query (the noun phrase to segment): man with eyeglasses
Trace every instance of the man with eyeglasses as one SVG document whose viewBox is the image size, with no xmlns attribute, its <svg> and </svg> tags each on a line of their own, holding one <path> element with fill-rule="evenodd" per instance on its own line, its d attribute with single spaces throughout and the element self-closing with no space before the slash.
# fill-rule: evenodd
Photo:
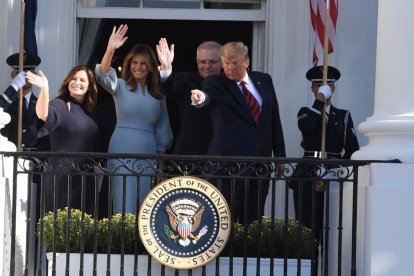
<svg viewBox="0 0 414 276">
<path fill-rule="evenodd" d="M 192 104 L 200 108 L 208 106 L 213 121 L 213 136 L 208 149 L 208 155 L 235 156 L 266 156 L 285 157 L 285 145 L 276 94 L 271 76 L 265 73 L 254 71 L 248 71 L 249 64 L 248 47 L 241 42 L 228 42 L 221 48 L 221 58 L 224 74 L 209 77 L 204 81 L 202 90 L 193 90 L 191 98 Z M 249 223 L 264 215 L 264 206 L 269 187 L 269 183 L 265 181 L 249 180 L 249 189 L 245 191 L 245 181 L 237 181 L 235 187 L 235 193 L 232 198 L 232 182 L 222 179 L 222 192 L 231 206 L 233 222 Z M 258 177 L 254 163 L 252 169 L 245 173 L 246 177 Z M 246 198 L 247 210 L 247 214 L 244 213 L 245 209 L 244 203 Z M 278 164 L 278 172 L 282 170 L 283 166 Z M 231 198 L 236 199 L 232 204 Z"/>
<path fill-rule="evenodd" d="M 1 133 L 17 146 L 18 134 L 19 94 L 19 90 L 23 87 L 23 101 L 22 138 L 22 142 L 21 146 L 23 150 L 32 150 L 42 148 L 39 150 L 49 150 L 49 144 L 47 137 L 38 140 L 36 136 L 41 123 L 36 114 L 35 109 L 37 97 L 32 91 L 32 85 L 26 81 L 26 71 L 34 71 L 41 61 L 40 57 L 33 57 L 25 52 L 23 56 L 23 71 L 19 73 L 19 52 L 11 55 L 6 59 L 6 63 L 12 68 L 11 76 L 13 79 L 10 85 L 0 97 L 0 107 L 11 116 L 11 122 L 1 129 Z"/>
<path fill-rule="evenodd" d="M 164 92 L 167 98 L 175 102 L 178 108 L 179 116 L 179 127 L 178 134 L 175 138 L 175 144 L 173 150 L 173 154 L 196 155 L 206 154 L 212 135 L 212 123 L 208 110 L 199 109 L 190 105 L 189 98 L 193 89 L 200 89 L 205 78 L 212 75 L 218 75 L 222 68 L 220 57 L 220 44 L 214 41 L 205 41 L 198 46 L 196 54 L 196 59 L 198 70 L 197 72 L 179 72 L 172 75 L 172 63 L 174 56 L 174 44 L 169 47 L 166 38 L 161 38 L 157 47 L 157 52 L 161 67 L 160 73 L 162 78 L 166 79 L 163 83 Z"/>
</svg>

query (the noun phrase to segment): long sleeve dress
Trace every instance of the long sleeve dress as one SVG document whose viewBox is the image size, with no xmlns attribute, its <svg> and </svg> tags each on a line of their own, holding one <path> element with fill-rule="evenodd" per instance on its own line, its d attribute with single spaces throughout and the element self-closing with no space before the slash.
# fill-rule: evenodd
<svg viewBox="0 0 414 276">
<path fill-rule="evenodd" d="M 49 101 L 49 106 L 48 115 L 44 125 L 40 130 L 38 136 L 42 137 L 49 134 L 52 152 L 94 152 L 99 142 L 99 130 L 97 125 L 91 116 L 91 114 L 87 112 L 86 105 L 77 101 L 72 96 L 65 99 L 57 98 Z M 73 158 L 51 157 L 47 162 L 49 170 L 54 172 L 54 174 L 45 174 L 44 181 L 45 207 L 45 211 L 53 210 L 55 195 L 58 209 L 68 206 L 67 198 L 68 192 L 68 181 L 72 182 L 72 189 L 70 199 L 72 208 L 81 209 L 82 177 L 79 175 L 75 175 L 68 178 L 68 173 L 75 174 L 80 171 L 88 169 L 87 160 L 83 160 L 78 158 Z M 85 187 L 85 211 L 92 214 L 94 203 L 94 181 L 93 177 L 87 177 L 84 179 Z"/>
<path fill-rule="evenodd" d="M 97 66 L 95 72 L 98 83 L 107 91 L 113 95 L 114 99 L 117 118 L 117 123 L 109 144 L 108 153 L 152 154 L 165 151 L 172 141 L 172 132 L 170 127 L 165 98 L 161 101 L 151 96 L 146 86 L 144 92 L 138 84 L 136 91 L 130 91 L 126 83 L 123 79 L 117 77 L 115 70 L 111 68 L 107 75 L 100 72 L 100 66 Z M 150 190 L 150 176 L 153 172 L 154 160 L 147 160 L 119 159 L 108 162 L 108 168 L 113 172 L 117 174 L 134 174 L 134 176 L 126 176 L 125 190 L 123 191 L 123 176 L 115 176 L 113 179 L 113 185 L 114 213 L 122 213 L 122 196 L 125 191 L 126 197 L 125 208 L 125 212 L 136 214 L 137 198 L 137 179 L 139 184 L 139 206 Z"/>
</svg>

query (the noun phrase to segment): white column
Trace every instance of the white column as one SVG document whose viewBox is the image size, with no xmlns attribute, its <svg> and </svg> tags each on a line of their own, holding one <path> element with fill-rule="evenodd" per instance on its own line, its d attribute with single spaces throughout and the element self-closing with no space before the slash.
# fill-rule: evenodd
<svg viewBox="0 0 414 276">
<path fill-rule="evenodd" d="M 414 75 L 413 71 L 414 65 L 414 18 L 412 14 L 414 7 L 414 0 L 380 0 L 378 4 L 377 58 L 376 69 L 376 84 L 374 114 L 363 123 L 359 124 L 359 129 L 369 140 L 368 145 L 362 148 L 351 157 L 354 159 L 397 159 L 405 163 L 414 163 Z"/>
<path fill-rule="evenodd" d="M 374 163 L 360 171 L 360 184 L 367 184 L 364 198 L 364 205 L 359 205 L 359 212 L 364 207 L 364 225 L 358 224 L 358 240 L 357 251 L 363 251 L 363 271 L 358 270 L 358 275 L 369 276 L 402 275 L 413 275 L 414 243 L 412 236 L 414 232 L 414 206 L 413 202 L 414 194 L 414 190 L 412 177 L 414 169 L 414 164 L 398 164 Z M 361 179 L 365 179 L 366 183 L 362 183 Z M 364 233 L 360 237 L 361 229 Z"/>
<path fill-rule="evenodd" d="M 8 275 L 10 270 L 11 248 L 11 228 L 12 214 L 14 158 L 10 157 L 0 156 L 0 261 L 0 275 Z M 33 253 L 34 243 L 34 239 L 26 240 L 26 233 L 28 210 L 28 193 L 27 174 L 20 173 L 17 176 L 18 193 L 16 195 L 16 225 L 15 260 L 15 275 L 24 275 L 24 265 L 26 261 L 26 243 L 29 242 Z M 31 233 L 30 237 L 34 237 L 36 221 L 34 220 L 36 207 L 36 185 L 32 183 L 32 200 L 31 211 L 32 221 L 30 229 Z M 16 152 L 16 146 L 5 137 L 0 134 L 0 151 L 7 152 Z M 5 125 L 9 123 L 11 119 L 9 113 L 3 112 L 3 108 L 0 108 L 0 129 L 4 128 Z M 26 161 L 19 158 L 17 170 L 21 172 L 23 171 L 22 165 L 28 172 L 31 161 Z M 34 270 L 34 254 L 30 254 L 28 259 L 29 269 L 29 274 L 32 275 Z"/>
<path fill-rule="evenodd" d="M 377 52 L 376 71 L 376 84 L 374 114 L 358 127 L 366 135 L 369 141 L 368 145 L 362 148 L 351 157 L 355 159 L 372 159 L 381 160 L 398 159 L 405 164 L 374 163 L 360 171 L 360 185 L 366 186 L 364 201 L 360 206 L 364 211 L 364 221 L 362 238 L 363 242 L 358 244 L 359 248 L 363 250 L 363 271 L 358 271 L 364 275 L 412 275 L 413 251 L 414 242 L 409 238 L 414 230 L 414 206 L 412 202 L 414 195 L 414 187 L 412 178 L 414 167 L 414 87 L 412 69 L 414 65 L 414 35 L 412 11 L 414 7 L 414 2 L 410 0 L 379 0 L 378 7 Z"/>
<path fill-rule="evenodd" d="M 11 226 L 9 222 L 11 221 L 11 191 L 13 175 L 13 159 L 10 157 L 6 157 L 0 156 L 0 261 L 0 275 L 6 275 L 9 273 L 10 255 L 10 238 Z M 16 151 L 16 146 L 5 137 L 0 134 L 0 151 Z M 11 118 L 9 114 L 3 111 L 3 108 L 0 108 L 0 129 L 4 128 L 4 126 L 10 122 Z"/>
</svg>

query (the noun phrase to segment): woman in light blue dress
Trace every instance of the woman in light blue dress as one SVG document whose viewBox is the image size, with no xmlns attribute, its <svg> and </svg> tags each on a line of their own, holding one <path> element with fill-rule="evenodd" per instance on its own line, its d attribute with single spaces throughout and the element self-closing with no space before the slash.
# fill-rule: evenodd
<svg viewBox="0 0 414 276">
<path fill-rule="evenodd" d="M 115 50 L 122 46 L 127 39 L 125 35 L 128 29 L 127 25 L 121 25 L 118 29 L 114 27 L 108 42 L 107 49 L 103 57 L 101 64 L 96 67 L 95 71 L 97 82 L 107 91 L 113 95 L 116 109 L 117 123 L 109 145 L 109 153 L 129 153 L 146 154 L 163 153 L 172 144 L 172 134 L 169 122 L 165 99 L 160 92 L 158 66 L 154 52 L 148 45 L 138 44 L 128 53 L 124 60 L 122 72 L 122 78 L 117 78 L 116 70 L 110 66 Z M 145 160 L 123 159 L 121 160 L 111 160 L 108 164 L 108 168 L 117 174 L 129 174 L 132 170 L 143 174 L 138 179 L 135 175 L 126 177 L 126 188 L 123 192 L 123 176 L 114 176 L 113 181 L 113 197 L 114 213 L 122 213 L 122 197 L 125 192 L 125 212 L 136 214 L 137 197 L 137 178 L 139 181 L 139 206 L 150 190 L 150 179 L 148 175 L 154 172 L 154 160 Z"/>
</svg>

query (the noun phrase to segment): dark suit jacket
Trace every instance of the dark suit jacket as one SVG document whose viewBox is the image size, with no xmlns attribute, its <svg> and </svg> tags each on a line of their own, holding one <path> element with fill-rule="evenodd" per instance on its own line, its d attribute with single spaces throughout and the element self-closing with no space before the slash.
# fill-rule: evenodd
<svg viewBox="0 0 414 276">
<path fill-rule="evenodd" d="M 42 122 L 37 116 L 35 110 L 36 103 L 38 98 L 32 93 L 29 103 L 29 106 L 27 110 L 23 107 L 22 132 L 22 148 L 35 148 L 44 151 L 49 150 L 49 146 L 48 137 L 37 140 L 37 131 L 41 128 Z M 11 116 L 11 121 L 1 131 L 1 133 L 17 146 L 18 134 L 18 103 L 19 103 L 17 91 L 10 85 L 4 93 L 4 95 L 8 95 L 12 103 L 7 102 L 9 101 L 4 101 L 4 96 L 0 102 L 0 106 Z"/>
<path fill-rule="evenodd" d="M 200 109 L 191 105 L 191 89 L 201 89 L 202 87 L 203 78 L 198 73 L 180 72 L 169 77 L 163 84 L 164 92 L 167 98 L 175 103 L 178 109 L 179 117 L 179 125 L 178 134 L 176 135 L 173 153 L 178 154 L 195 155 L 206 154 L 212 135 L 212 124 L 210 115 L 208 109 Z"/>
<path fill-rule="evenodd" d="M 213 136 L 208 150 L 208 154 L 213 155 L 238 156 L 256 156 L 258 146 L 260 149 L 260 155 L 265 156 L 270 156 L 285 157 L 285 146 L 278 105 L 275 91 L 271 77 L 265 73 L 249 71 L 248 74 L 261 96 L 263 101 L 259 128 L 255 123 L 242 93 L 236 82 L 229 79 L 223 74 L 206 78 L 203 84 L 203 90 L 206 94 L 206 100 L 202 106 L 209 106 L 213 124 Z"/>
</svg>

